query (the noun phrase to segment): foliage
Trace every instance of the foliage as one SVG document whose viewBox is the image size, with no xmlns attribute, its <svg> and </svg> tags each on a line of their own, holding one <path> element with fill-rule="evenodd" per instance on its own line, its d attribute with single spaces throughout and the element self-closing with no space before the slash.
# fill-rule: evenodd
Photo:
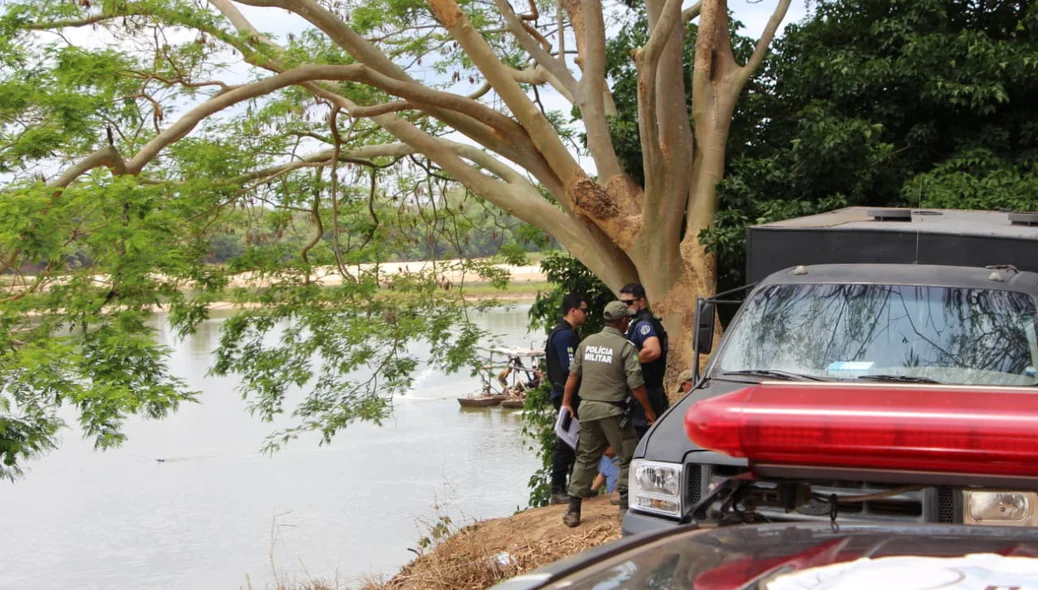
<svg viewBox="0 0 1038 590">
<path fill-rule="evenodd" d="M 208 317 L 208 304 L 227 299 L 244 309 L 225 323 L 212 373 L 241 376 L 239 391 L 253 414 L 266 422 L 289 413 L 295 422 L 268 438 L 267 451 L 310 431 L 324 443 L 355 420 L 381 420 L 390 412 L 392 395 L 408 389 L 417 360 L 414 342 L 424 343 L 432 352 L 431 364 L 444 371 L 456 371 L 472 362 L 481 332 L 469 322 L 461 292 L 444 279 L 445 263 L 389 277 L 377 265 L 390 259 L 462 258 L 454 266 L 501 288 L 508 276 L 490 261 L 467 258 L 501 253 L 514 261 L 549 243 L 543 236 L 465 189 L 421 155 L 362 152 L 387 138 L 377 125 L 362 119 L 332 133 L 332 114 L 325 102 L 291 88 L 265 95 L 199 123 L 190 135 L 168 145 L 145 169 L 123 174 L 135 161 L 119 154 L 142 154 L 185 111 L 227 90 L 219 80 L 228 47 L 249 51 L 220 17 L 189 2 L 152 0 L 126 3 L 9 2 L 0 16 L 0 303 L 0 480 L 21 477 L 26 462 L 54 448 L 66 416 L 75 416 L 80 431 L 102 450 L 124 443 L 123 423 L 134 415 L 158 420 L 199 397 L 166 367 L 170 350 L 155 343 L 156 324 L 168 319 L 177 337 L 184 337 Z M 289 52 L 297 60 L 349 61 L 325 39 L 311 35 L 294 41 Z M 63 36 L 35 33 L 47 23 L 75 23 L 94 17 L 98 43 L 69 28 Z M 343 150 L 342 162 L 324 160 L 298 165 L 302 151 L 316 144 Z"/>
<path fill-rule="evenodd" d="M 998 0 L 979 4 L 947 0 L 925 0 L 907 3 L 884 0 L 829 0 L 817 3 L 809 20 L 788 26 L 760 76 L 770 87 L 759 99 L 766 116 L 749 136 L 731 135 L 729 171 L 719 187 L 721 210 L 702 238 L 719 256 L 720 288 L 737 286 L 742 279 L 746 225 L 820 212 L 849 205 L 1038 210 L 1035 190 L 1038 108 L 1031 99 L 1038 87 L 1038 6 Z"/>
<path fill-rule="evenodd" d="M 604 324 L 601 312 L 605 304 L 617 298 L 602 282 L 576 259 L 558 252 L 551 252 L 541 261 L 540 266 L 552 288 L 538 293 L 529 313 L 531 331 L 540 331 L 547 335 L 557 322 L 563 297 L 570 292 L 583 294 L 587 301 L 589 311 L 585 322 L 578 331 L 582 338 L 601 330 Z M 554 431 L 556 416 L 550 397 L 551 384 L 544 380 L 540 386 L 526 395 L 522 416 L 523 424 L 522 433 L 541 461 L 541 466 L 530 478 L 527 485 L 530 490 L 529 503 L 531 507 L 546 506 L 550 499 L 550 473 L 556 437 Z"/>
</svg>

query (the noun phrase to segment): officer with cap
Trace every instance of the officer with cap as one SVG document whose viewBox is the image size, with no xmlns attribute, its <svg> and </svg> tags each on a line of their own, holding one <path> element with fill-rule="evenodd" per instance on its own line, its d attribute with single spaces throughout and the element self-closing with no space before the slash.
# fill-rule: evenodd
<svg viewBox="0 0 1038 590">
<path fill-rule="evenodd" d="M 574 356 L 565 386 L 562 407 L 573 413 L 572 403 L 578 392 L 581 400 L 580 431 L 575 464 L 569 488 L 569 506 L 562 520 L 568 527 L 579 525 L 582 499 L 592 495 L 591 485 L 598 471 L 599 462 L 606 448 L 612 446 L 619 460 L 618 490 L 620 495 L 621 518 L 628 508 L 628 470 L 639 438 L 630 420 L 623 417 L 629 390 L 644 410 L 648 423 L 652 424 L 656 418 L 645 389 L 636 347 L 623 335 L 630 321 L 630 310 L 621 301 L 613 301 L 605 306 L 603 316 L 606 325 L 600 332 L 589 337 L 580 343 Z"/>
</svg>

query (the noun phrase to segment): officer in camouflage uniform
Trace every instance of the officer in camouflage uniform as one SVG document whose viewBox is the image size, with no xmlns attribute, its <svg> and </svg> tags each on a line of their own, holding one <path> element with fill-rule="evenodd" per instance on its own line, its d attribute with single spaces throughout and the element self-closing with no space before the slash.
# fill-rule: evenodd
<svg viewBox="0 0 1038 590">
<path fill-rule="evenodd" d="M 603 316 L 606 324 L 602 331 L 589 337 L 580 343 L 574 356 L 566 383 L 562 406 L 573 412 L 572 403 L 579 389 L 580 403 L 580 432 L 575 464 L 569 488 L 569 505 L 563 519 L 566 526 L 574 527 L 579 524 L 582 499 L 593 495 L 591 485 L 598 472 L 599 461 L 608 446 L 612 446 L 620 461 L 618 484 L 621 518 L 628 508 L 628 470 L 639 438 L 630 419 L 621 427 L 627 397 L 632 394 L 644 409 L 648 423 L 653 424 L 656 416 L 650 404 L 642 376 L 637 349 L 624 335 L 630 321 L 629 308 L 618 300 L 606 305 Z"/>
</svg>

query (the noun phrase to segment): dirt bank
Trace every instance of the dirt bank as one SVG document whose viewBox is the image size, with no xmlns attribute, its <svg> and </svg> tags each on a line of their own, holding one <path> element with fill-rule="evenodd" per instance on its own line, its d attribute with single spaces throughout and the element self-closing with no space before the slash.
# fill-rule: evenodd
<svg viewBox="0 0 1038 590">
<path fill-rule="evenodd" d="M 478 590 L 490 587 L 498 582 L 620 537 L 620 523 L 617 506 L 611 505 L 607 495 L 583 502 L 581 525 L 571 530 L 561 522 L 566 507 L 562 505 L 528 510 L 510 517 L 479 522 L 468 527 L 451 536 L 429 553 L 414 560 L 388 581 L 375 581 L 364 586 L 363 590 Z"/>
</svg>

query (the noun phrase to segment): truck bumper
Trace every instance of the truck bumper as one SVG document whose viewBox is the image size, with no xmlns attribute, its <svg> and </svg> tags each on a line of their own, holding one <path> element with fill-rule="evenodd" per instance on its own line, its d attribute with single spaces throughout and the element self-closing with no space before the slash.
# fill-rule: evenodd
<svg viewBox="0 0 1038 590">
<path fill-rule="evenodd" d="M 676 528 L 682 526 L 676 521 L 661 517 L 632 510 L 628 510 L 622 522 L 621 531 L 623 537 L 644 533 L 655 532 Z"/>
</svg>

